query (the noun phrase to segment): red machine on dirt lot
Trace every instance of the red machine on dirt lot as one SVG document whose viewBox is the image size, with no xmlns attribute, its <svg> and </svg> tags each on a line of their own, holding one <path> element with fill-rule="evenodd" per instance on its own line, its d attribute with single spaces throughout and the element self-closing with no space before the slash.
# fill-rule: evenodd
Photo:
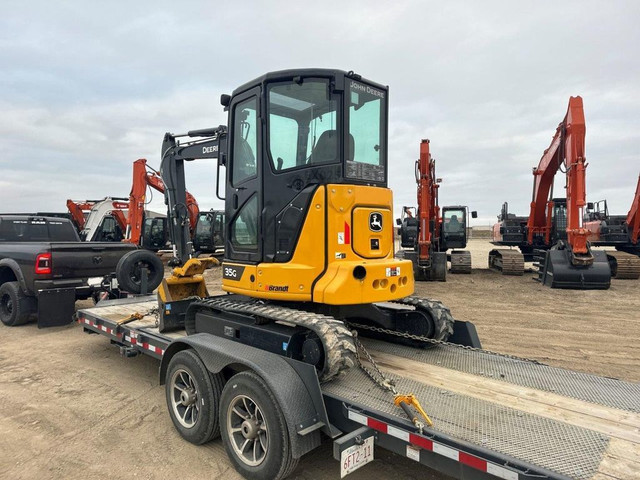
<svg viewBox="0 0 640 480">
<path fill-rule="evenodd" d="M 464 206 L 442 206 L 442 216 L 438 202 L 438 192 L 440 180 L 435 173 L 435 160 L 430 155 L 430 140 L 422 140 L 420 147 L 420 156 L 415 166 L 418 208 L 412 207 L 403 207 L 401 218 L 396 220 L 399 230 L 402 250 L 396 254 L 412 261 L 414 268 L 414 277 L 418 280 L 434 280 L 445 281 L 447 268 L 447 250 L 454 248 L 465 248 L 467 243 L 467 226 L 468 208 Z M 461 250 L 453 250 L 450 255 L 451 273 L 471 273 L 471 255 L 469 251 Z M 470 215 L 475 219 L 477 214 L 474 210 Z"/>
<path fill-rule="evenodd" d="M 155 218 L 145 218 L 145 204 L 147 187 L 151 187 L 157 191 L 164 194 L 165 186 L 163 181 L 158 172 L 147 165 L 146 159 L 138 159 L 133 164 L 133 181 L 129 201 L 129 215 L 127 225 L 126 242 L 137 244 L 152 250 L 157 250 L 165 247 L 167 240 L 166 218 L 159 217 Z M 192 234 L 198 220 L 199 208 L 197 201 L 188 191 L 186 197 L 186 203 L 183 207 L 188 214 Z"/>
<path fill-rule="evenodd" d="M 583 210 L 586 205 L 585 172 L 586 168 L 585 145 L 586 128 L 582 97 L 570 97 L 567 114 L 557 128 L 550 146 L 544 153 L 537 168 L 533 170 L 534 179 L 533 194 L 529 218 L 517 217 L 508 213 L 507 203 L 504 204 L 498 223 L 493 228 L 493 245 L 520 247 L 521 252 L 503 249 L 493 249 L 489 255 L 489 267 L 501 270 L 505 274 L 522 274 L 524 269 L 524 258 L 531 259 L 536 252 L 540 255 L 539 278 L 542 283 L 554 288 L 591 289 L 606 289 L 610 287 L 611 271 L 604 252 L 591 250 L 587 238 L 589 233 L 583 225 Z M 566 175 L 566 198 L 553 198 L 553 182 L 556 174 L 563 164 Z"/>
<path fill-rule="evenodd" d="M 614 277 L 624 279 L 640 279 L 640 177 L 639 177 L 632 205 L 627 215 L 609 215 L 606 199 L 588 204 L 584 220 L 584 226 L 589 232 L 588 239 L 593 246 L 607 246 L 616 247 L 615 251 L 610 250 L 606 252 Z"/>
</svg>

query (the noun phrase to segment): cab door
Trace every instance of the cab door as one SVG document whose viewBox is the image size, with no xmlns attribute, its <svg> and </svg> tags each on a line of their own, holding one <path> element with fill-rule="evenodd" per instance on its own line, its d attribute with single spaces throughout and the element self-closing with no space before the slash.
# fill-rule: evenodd
<svg viewBox="0 0 640 480">
<path fill-rule="evenodd" d="M 231 261 L 256 264 L 262 260 L 262 247 L 260 213 L 262 209 L 262 197 L 260 188 L 262 172 L 262 136 L 259 106 L 260 88 L 254 88 L 246 93 L 236 96 L 230 105 L 230 128 L 228 145 L 229 151 L 227 165 L 227 180 L 225 202 L 227 236 L 226 241 L 225 258 Z"/>
</svg>

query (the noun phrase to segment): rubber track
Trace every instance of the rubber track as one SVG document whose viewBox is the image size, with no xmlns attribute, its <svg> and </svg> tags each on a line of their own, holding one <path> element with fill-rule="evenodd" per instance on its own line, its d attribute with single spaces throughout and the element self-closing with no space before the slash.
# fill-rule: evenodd
<svg viewBox="0 0 640 480">
<path fill-rule="evenodd" d="M 617 265 L 615 278 L 622 279 L 640 279 L 640 257 L 625 252 L 615 251 L 607 251 L 606 253 L 608 257 L 613 257 Z"/>
<path fill-rule="evenodd" d="M 323 343 L 325 354 L 325 365 L 320 375 L 320 382 L 326 382 L 337 376 L 342 372 L 356 365 L 356 349 L 352 335 L 343 322 L 330 316 L 274 305 L 257 300 L 239 302 L 224 298 L 220 299 L 213 298 L 194 302 L 194 307 L 201 311 L 205 309 L 247 314 L 254 316 L 259 323 L 266 319 L 273 322 L 281 321 L 308 329 L 316 333 Z"/>
<path fill-rule="evenodd" d="M 524 273 L 524 257 L 521 252 L 516 250 L 504 249 L 497 249 L 491 251 L 489 255 L 489 268 L 501 271 L 503 275 L 509 275 L 522 276 Z M 497 266 L 491 259 L 492 254 L 496 254 L 498 262 L 501 264 Z"/>
<path fill-rule="evenodd" d="M 456 274 L 466 274 L 471 273 L 472 266 L 471 253 L 468 251 L 452 251 L 451 256 L 451 273 Z"/>
<path fill-rule="evenodd" d="M 434 322 L 436 328 L 434 334 L 431 338 L 440 341 L 446 341 L 453 332 L 454 320 L 449 309 L 438 301 L 416 296 L 410 296 L 391 302 L 415 307 L 418 310 L 426 311 L 430 315 Z"/>
</svg>

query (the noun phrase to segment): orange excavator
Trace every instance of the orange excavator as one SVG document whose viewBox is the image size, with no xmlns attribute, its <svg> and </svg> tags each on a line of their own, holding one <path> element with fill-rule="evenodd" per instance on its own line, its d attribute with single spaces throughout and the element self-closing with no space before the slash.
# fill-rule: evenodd
<svg viewBox="0 0 640 480">
<path fill-rule="evenodd" d="M 439 208 L 438 191 L 441 179 L 436 177 L 435 162 L 430 153 L 430 141 L 426 139 L 421 141 L 419 158 L 414 166 L 417 186 L 417 213 L 415 207 L 403 207 L 401 218 L 396 220 L 399 230 L 402 250 L 397 252 L 397 256 L 412 260 L 414 268 L 414 276 L 416 280 L 431 280 L 446 281 L 448 249 L 465 248 L 467 243 L 467 226 L 468 208 L 464 206 L 447 206 Z M 461 250 L 452 250 L 450 255 L 451 273 L 471 273 L 471 255 L 469 251 Z M 477 216 L 477 212 L 471 212 L 473 219 Z"/>
<path fill-rule="evenodd" d="M 508 213 L 508 205 L 504 204 L 498 223 L 493 228 L 493 245 L 519 247 L 520 252 L 510 249 L 493 249 L 489 255 L 489 267 L 501 270 L 505 274 L 523 274 L 525 258 L 532 259 L 536 253 L 539 259 L 539 281 L 553 288 L 588 289 L 606 289 L 610 287 L 611 272 L 605 252 L 592 250 L 588 241 L 589 231 L 583 226 L 583 213 L 586 203 L 585 172 L 586 168 L 585 143 L 586 127 L 582 97 L 570 97 L 566 116 L 558 126 L 550 146 L 545 151 L 537 167 L 533 169 L 534 183 L 529 218 L 517 217 Z M 553 198 L 553 182 L 558 169 L 566 174 L 566 198 Z"/>
<path fill-rule="evenodd" d="M 620 279 L 640 279 L 640 177 L 639 177 L 631 207 L 626 215 L 609 215 L 606 199 L 588 204 L 584 220 L 585 227 L 589 232 L 589 240 L 592 245 L 613 247 L 617 250 L 607 250 L 607 255 L 612 271 L 613 276 Z"/>
<path fill-rule="evenodd" d="M 166 218 L 145 218 L 146 191 L 148 187 L 164 194 L 165 186 L 163 181 L 158 172 L 148 165 L 146 159 L 138 159 L 133 164 L 133 181 L 129 199 L 128 209 L 129 213 L 127 221 L 126 242 L 136 244 L 154 250 L 162 248 L 166 245 L 167 237 Z M 188 215 L 192 236 L 200 213 L 197 201 L 190 193 L 186 191 L 186 205 L 181 206 Z"/>
</svg>

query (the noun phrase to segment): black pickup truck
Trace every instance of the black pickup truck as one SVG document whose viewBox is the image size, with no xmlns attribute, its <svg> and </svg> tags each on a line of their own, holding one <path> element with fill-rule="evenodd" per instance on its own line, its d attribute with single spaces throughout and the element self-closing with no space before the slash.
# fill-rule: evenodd
<svg viewBox="0 0 640 480">
<path fill-rule="evenodd" d="M 114 272 L 120 260 L 129 252 L 136 249 L 136 245 L 108 242 L 81 242 L 73 225 L 68 219 L 52 217 L 21 215 L 0 215 L 0 319 L 5 325 L 13 326 L 25 323 L 37 315 L 39 327 L 71 323 L 76 300 L 89 298 L 100 287 L 102 278 Z"/>
</svg>

